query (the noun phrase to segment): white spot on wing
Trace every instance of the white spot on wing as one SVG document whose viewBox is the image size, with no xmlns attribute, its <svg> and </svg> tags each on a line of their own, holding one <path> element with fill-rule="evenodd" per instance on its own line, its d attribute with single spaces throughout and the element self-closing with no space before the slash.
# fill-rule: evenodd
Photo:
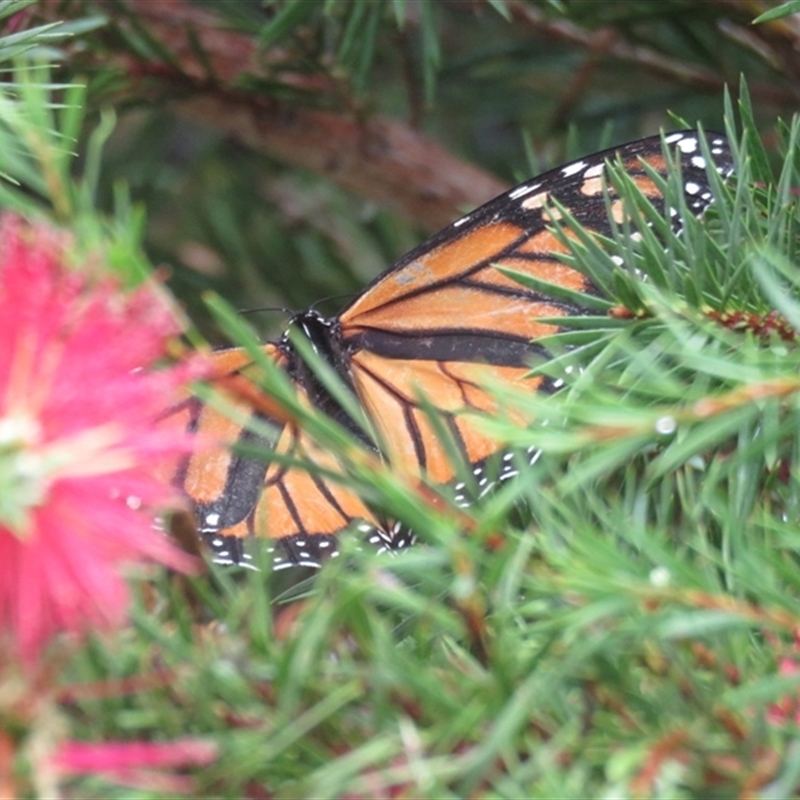
<svg viewBox="0 0 800 800">
<path fill-rule="evenodd" d="M 582 160 L 566 166 L 561 169 L 561 172 L 564 177 L 568 177 L 575 174 L 580 172 L 585 169 L 589 165 L 584 161 Z"/>
<path fill-rule="evenodd" d="M 537 183 L 536 184 L 522 185 L 511 191 L 508 195 L 509 199 L 517 199 L 526 195 L 538 189 L 541 184 Z"/>
</svg>

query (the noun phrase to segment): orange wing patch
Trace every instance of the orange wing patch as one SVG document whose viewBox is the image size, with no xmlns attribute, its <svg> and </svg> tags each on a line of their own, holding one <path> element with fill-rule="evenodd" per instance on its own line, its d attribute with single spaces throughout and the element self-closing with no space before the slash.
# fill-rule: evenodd
<svg viewBox="0 0 800 800">
<path fill-rule="evenodd" d="M 341 317 L 341 322 L 359 317 L 366 317 L 372 312 L 391 307 L 426 288 L 430 288 L 461 276 L 467 266 L 472 266 L 487 257 L 499 252 L 524 238 L 526 231 L 508 222 L 504 221 L 487 224 L 469 231 L 469 235 L 454 238 L 429 251 L 422 256 L 399 268 L 392 270 L 351 305 Z"/>
<path fill-rule="evenodd" d="M 357 495 L 326 474 L 343 475 L 342 468 L 333 455 L 316 445 L 308 436 L 286 427 L 275 450 L 278 455 L 287 455 L 309 464 L 310 470 L 273 463 L 267 470 L 264 491 L 253 516 L 253 534 L 276 538 L 299 536 L 306 537 L 332 535 L 346 527 L 354 520 L 360 520 L 373 528 L 380 527 L 379 522 Z"/>
<path fill-rule="evenodd" d="M 434 482 L 444 483 L 453 478 L 455 471 L 448 449 L 438 438 L 428 413 L 420 403 L 419 397 L 427 397 L 437 410 L 450 417 L 452 431 L 465 457 L 472 463 L 476 463 L 495 453 L 500 445 L 479 430 L 468 416 L 453 416 L 468 409 L 496 414 L 498 405 L 484 387 L 493 383 L 505 385 L 514 384 L 534 389 L 542 383 L 542 377 L 528 377 L 529 369 L 463 362 L 442 363 L 433 361 L 386 359 L 368 352 L 360 352 L 353 359 L 353 378 L 359 398 L 376 427 L 388 461 L 393 468 L 413 476 L 425 475 Z"/>
<path fill-rule="evenodd" d="M 462 330 L 465 335 L 479 331 L 484 331 L 493 336 L 506 336 L 529 340 L 553 333 L 557 327 L 536 323 L 533 316 L 558 316 L 563 313 L 558 307 L 550 303 L 539 303 L 535 304 L 523 297 L 481 293 L 478 287 L 464 286 L 454 286 L 438 291 L 436 307 L 432 307 L 424 296 L 405 299 L 392 316 L 391 321 L 385 320 L 386 312 L 378 310 L 360 315 L 349 325 L 347 333 L 348 339 L 363 329 L 379 328 L 386 331 L 405 331 L 415 333 L 420 337 L 420 356 L 424 354 L 424 334 L 431 331 Z M 500 284 L 507 284 L 507 279 L 501 275 Z"/>
</svg>

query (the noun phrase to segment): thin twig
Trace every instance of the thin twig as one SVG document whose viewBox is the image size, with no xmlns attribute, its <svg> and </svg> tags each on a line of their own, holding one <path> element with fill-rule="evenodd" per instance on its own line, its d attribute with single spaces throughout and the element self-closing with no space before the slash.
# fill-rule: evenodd
<svg viewBox="0 0 800 800">
<path fill-rule="evenodd" d="M 691 63 L 664 55 L 650 48 L 629 42 L 618 36 L 609 45 L 605 51 L 610 58 L 633 63 L 642 69 L 683 83 L 718 92 L 725 86 L 726 82 L 719 74 Z M 549 20 L 541 8 L 520 0 L 507 0 L 506 6 L 515 23 L 529 27 L 546 36 L 579 45 L 591 51 L 596 50 L 599 32 L 584 28 L 568 20 Z M 749 89 L 752 96 L 761 100 L 783 105 L 797 102 L 800 92 L 796 89 L 782 87 L 750 79 Z"/>
</svg>

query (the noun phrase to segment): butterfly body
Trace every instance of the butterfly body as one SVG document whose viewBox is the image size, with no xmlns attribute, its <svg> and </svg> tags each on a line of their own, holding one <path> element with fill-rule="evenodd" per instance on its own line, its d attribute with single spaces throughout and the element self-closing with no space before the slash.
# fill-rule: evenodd
<svg viewBox="0 0 800 800">
<path fill-rule="evenodd" d="M 609 216 L 621 222 L 626 212 L 603 178 L 607 160 L 619 155 L 626 173 L 654 204 L 663 208 L 663 199 L 647 168 L 663 177 L 668 169 L 660 137 L 652 137 L 584 158 L 526 182 L 453 223 L 382 273 L 337 316 L 327 319 L 312 310 L 296 315 L 289 326 L 303 334 L 319 358 L 331 367 L 356 398 L 368 423 L 364 428 L 347 414 L 296 350 L 290 335 L 265 346 L 265 354 L 287 373 L 301 401 L 328 414 L 368 444 L 398 473 L 444 484 L 455 479 L 452 450 L 442 442 L 429 415 L 430 405 L 437 409 L 451 439 L 476 474 L 499 447 L 463 411 L 497 412 L 497 403 L 487 386 L 505 384 L 541 391 L 558 388 L 540 374 L 532 378 L 530 368 L 552 357 L 540 340 L 559 331 L 558 319 L 596 313 L 590 300 L 597 292 L 586 275 L 562 262 L 569 246 L 550 229 L 561 205 L 585 227 L 607 237 L 611 231 Z M 336 533 L 353 524 L 376 546 L 393 548 L 409 541 L 402 529 L 379 518 L 352 492 L 325 476 L 275 461 L 268 465 L 222 449 L 192 456 L 175 478 L 194 502 L 198 528 L 220 561 L 247 564 L 247 543 L 259 535 L 277 541 L 276 566 L 315 565 L 336 552 Z M 258 410 L 242 398 L 231 398 L 242 419 L 232 422 L 197 400 L 181 401 L 181 425 L 216 435 L 221 442 L 245 442 L 273 449 L 276 455 L 306 459 L 329 473 L 340 469 L 335 454 L 324 452 L 294 423 Z M 680 158 L 687 208 L 700 215 L 712 199 L 697 132 L 687 131 L 667 135 L 664 140 Z M 242 350 L 226 350 L 216 356 L 223 376 L 244 375 L 254 367 Z M 709 140 L 715 168 L 726 175 L 733 164 L 724 137 L 711 133 Z M 530 276 L 541 291 L 512 279 L 500 267 Z M 275 432 L 272 438 L 248 430 L 248 417 Z M 664 209 L 677 229 L 682 222 L 674 209 Z M 557 297 L 545 287 L 559 286 L 566 290 Z"/>
<path fill-rule="evenodd" d="M 341 326 L 336 318 L 326 318 L 314 310 L 307 310 L 294 316 L 279 343 L 285 362 L 285 369 L 295 383 L 312 405 L 334 419 L 357 436 L 363 438 L 363 434 L 323 385 L 316 374 L 297 353 L 291 339 L 291 332 L 295 331 L 305 338 L 317 358 L 333 367 L 341 382 L 352 391 L 349 363 L 353 347 L 343 340 Z"/>
</svg>

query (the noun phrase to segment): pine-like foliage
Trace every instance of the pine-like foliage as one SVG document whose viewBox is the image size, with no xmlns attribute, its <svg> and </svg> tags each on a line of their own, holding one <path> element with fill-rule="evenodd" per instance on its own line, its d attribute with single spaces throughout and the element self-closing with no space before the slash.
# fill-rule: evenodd
<svg viewBox="0 0 800 800">
<path fill-rule="evenodd" d="M 771 4 L 668 2 L 356 0 L 192 3 L 187 0 L 72 1 L 58 4 L 1 3 L 0 57 L 25 58 L 0 98 L 0 204 L 21 212 L 49 216 L 74 230 L 82 247 L 101 248 L 129 283 L 158 266 L 204 337 L 247 345 L 286 322 L 287 312 L 319 302 L 331 312 L 415 242 L 512 183 L 583 153 L 682 124 L 727 131 L 735 150 L 736 174 L 726 183 L 712 175 L 713 207 L 675 233 L 619 173 L 612 178 L 634 216 L 603 242 L 561 220 L 570 262 L 590 275 L 611 312 L 578 320 L 547 344 L 560 355 L 543 368 L 566 385 L 550 397 L 504 393 L 504 408 L 523 407 L 538 423 L 521 429 L 508 413 L 480 423 L 521 453 L 542 450 L 537 463 L 468 510 L 455 510 L 437 487 L 412 488 L 382 470 L 334 423 L 297 409 L 318 440 L 341 453 L 354 488 L 420 533 L 420 544 L 397 558 L 376 558 L 344 541 L 345 555 L 308 580 L 215 568 L 192 581 L 161 575 L 136 582 L 140 594 L 132 626 L 112 640 L 97 638 L 64 667 L 61 714 L 77 739 L 208 737 L 220 746 L 218 763 L 194 775 L 193 794 L 209 797 L 789 797 L 800 791 L 797 751 L 800 692 L 800 404 L 800 124 L 797 119 L 800 23 Z M 130 797 L 130 791 L 93 776 L 66 785 L 69 797 Z M 664 192 L 679 207 L 681 180 L 674 174 Z"/>
</svg>

